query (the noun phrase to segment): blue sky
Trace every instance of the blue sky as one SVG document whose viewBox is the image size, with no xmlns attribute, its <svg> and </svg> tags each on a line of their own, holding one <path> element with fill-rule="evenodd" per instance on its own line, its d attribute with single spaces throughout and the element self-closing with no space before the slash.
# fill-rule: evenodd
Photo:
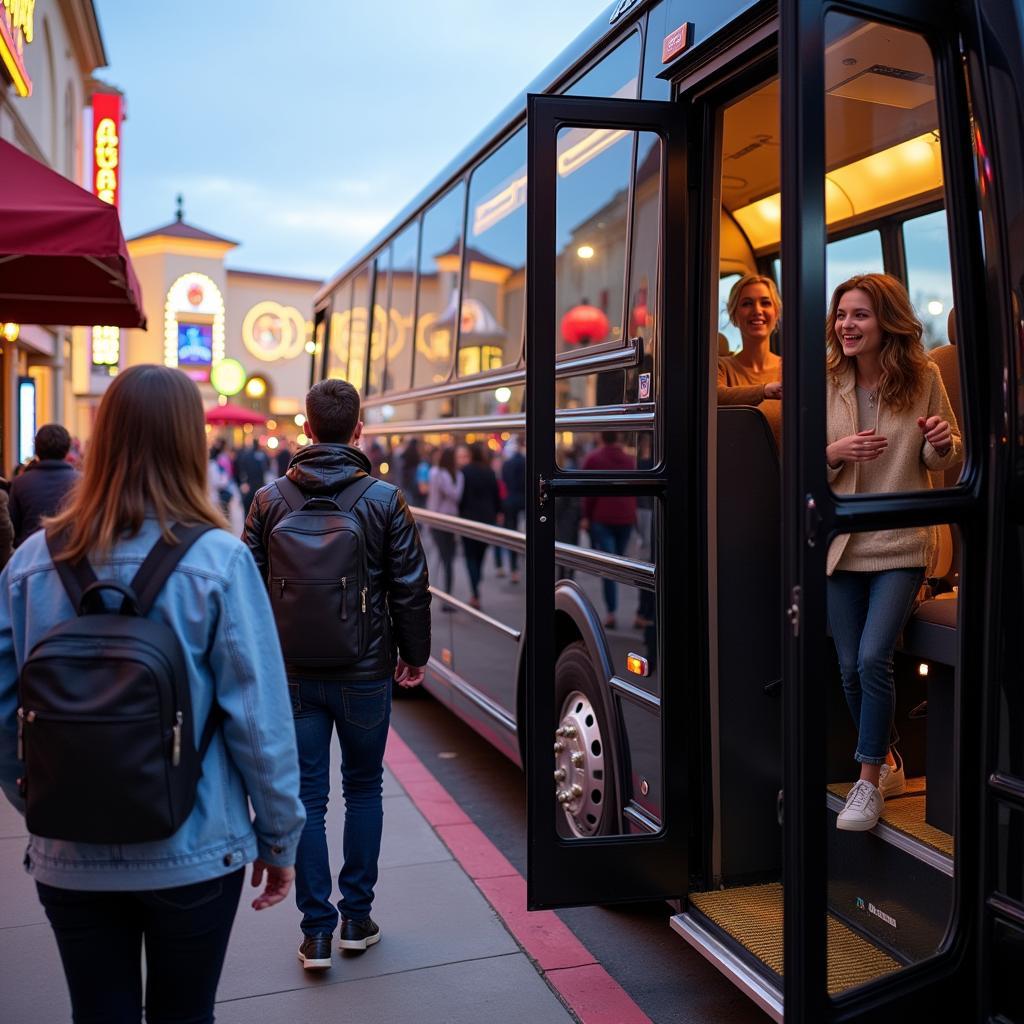
<svg viewBox="0 0 1024 1024">
<path fill-rule="evenodd" d="M 209 0 L 204 4 L 140 3 L 136 0 L 95 0 L 110 64 L 96 75 L 126 92 L 128 117 L 123 129 L 122 222 L 128 237 L 161 225 L 173 218 L 175 194 L 183 192 L 188 222 L 243 243 L 228 258 L 229 266 L 326 278 L 365 243 L 520 90 L 609 5 L 609 0 L 394 0 L 368 3 L 361 0 Z"/>
</svg>

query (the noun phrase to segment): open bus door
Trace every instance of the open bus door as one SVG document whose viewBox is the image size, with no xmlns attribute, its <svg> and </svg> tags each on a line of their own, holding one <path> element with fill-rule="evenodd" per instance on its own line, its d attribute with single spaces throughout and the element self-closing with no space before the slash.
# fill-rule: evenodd
<svg viewBox="0 0 1024 1024">
<path fill-rule="evenodd" d="M 983 691 L 989 687 L 991 655 L 999 646 L 992 615 L 987 614 L 994 570 L 988 558 L 992 518 L 990 424 L 998 422 L 999 328 L 989 324 L 986 303 L 1002 303 L 986 280 L 978 213 L 987 218 L 989 197 L 979 198 L 971 131 L 983 133 L 979 89 L 968 103 L 966 68 L 978 55 L 968 4 L 951 6 L 904 0 L 858 3 L 849 13 L 839 4 L 782 0 L 780 30 L 780 65 L 782 85 L 782 284 L 787 320 L 783 336 L 785 374 L 783 487 L 787 607 L 784 691 L 784 1009 L 786 1022 L 871 1021 L 921 1019 L 987 1020 L 986 958 L 982 908 L 991 866 L 982 814 L 985 789 Z M 923 41 L 933 55 L 938 99 L 945 202 L 964 378 L 967 458 L 959 486 L 935 496 L 928 492 L 840 496 L 829 488 L 823 454 L 826 436 L 825 347 L 807 340 L 823 338 L 827 230 L 836 220 L 827 203 L 826 97 L 846 87 L 826 78 L 826 60 L 843 56 L 838 46 L 879 26 Z M 837 835 L 826 804 L 828 707 L 821 669 L 833 654 L 826 615 L 826 556 L 831 540 L 841 533 L 948 524 L 961 541 L 954 733 L 947 753 L 955 786 L 951 900 L 943 937 L 917 961 L 898 963 L 872 981 L 836 994 L 831 978 L 828 912 L 836 901 L 830 836 Z M 914 906 L 905 899 L 902 913 L 865 908 L 893 932 L 913 927 Z M 830 19 L 846 19 L 842 33 Z"/>
<path fill-rule="evenodd" d="M 686 472 L 688 453 L 694 450 L 697 401 L 688 401 L 684 390 L 695 393 L 697 345 L 686 345 L 682 321 L 686 289 L 684 266 L 685 153 L 681 112 L 670 103 L 535 95 L 528 100 L 527 511 L 527 583 L 525 748 L 528 783 L 528 902 L 532 909 L 685 895 L 688 873 L 687 772 L 696 715 L 696 684 L 703 642 L 696 592 L 686 581 L 697 578 L 698 505 L 691 490 L 698 475 Z M 565 641 L 556 596 L 556 522 L 562 502 L 602 496 L 631 497 L 653 512 L 652 613 L 659 622 L 671 622 L 671 642 L 662 628 L 641 652 L 611 659 L 600 685 L 615 735 L 603 737 L 606 745 L 619 741 L 619 757 L 606 759 L 600 773 L 618 763 L 617 779 L 602 777 L 605 803 L 617 792 L 619 825 L 594 836 L 565 830 L 566 809 L 603 795 L 575 785 L 574 767 L 606 753 L 590 740 L 582 750 L 573 714 L 589 717 L 583 700 L 571 708 L 557 691 L 556 664 Z M 661 344 L 653 362 L 639 363 L 634 401 L 611 397 L 598 378 L 588 409 L 569 405 L 556 381 L 567 378 L 565 362 L 557 359 L 559 327 L 566 310 L 559 307 L 559 280 L 587 269 L 571 261 L 593 257 L 593 246 L 578 246 L 579 212 L 565 192 L 577 171 L 594 172 L 601 154 L 624 142 L 632 145 L 633 178 L 657 189 L 657 300 L 644 316 L 653 318 Z M 568 430 L 596 445 L 601 430 L 647 431 L 646 446 L 630 467 L 591 473 L 559 456 L 555 439 Z M 656 756 L 659 763 L 636 786 L 638 792 L 658 791 L 661 797 L 656 820 L 637 805 L 629 821 L 629 744 L 622 723 L 629 712 L 645 717 L 648 741 L 632 755 Z M 654 693 L 642 688 L 644 668 L 656 660 L 663 685 Z M 623 559 L 608 555 L 603 571 L 623 588 Z M 627 342 L 629 319 L 623 317 L 622 350 L 634 343 L 642 360 L 643 342 Z M 599 643 L 607 639 L 592 611 Z M 558 588 L 571 590 L 579 584 L 562 581 Z M 661 414 L 671 399 L 672 415 Z"/>
</svg>

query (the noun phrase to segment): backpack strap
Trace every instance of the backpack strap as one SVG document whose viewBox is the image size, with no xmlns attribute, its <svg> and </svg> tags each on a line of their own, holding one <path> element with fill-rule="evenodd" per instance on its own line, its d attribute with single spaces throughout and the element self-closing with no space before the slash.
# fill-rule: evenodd
<svg viewBox="0 0 1024 1024">
<path fill-rule="evenodd" d="M 161 537 L 152 548 L 132 580 L 130 587 L 137 594 L 139 614 L 143 616 L 147 615 L 162 587 L 181 559 L 195 542 L 204 534 L 214 528 L 212 524 L 204 523 L 186 527 L 176 523 L 171 530 L 178 542 L 170 545 Z"/>
<path fill-rule="evenodd" d="M 99 580 L 87 559 L 83 557 L 74 563 L 59 557 L 63 553 L 67 540 L 66 532 L 59 534 L 46 533 L 47 546 L 56 570 L 77 615 L 79 610 L 83 592 Z"/>
<path fill-rule="evenodd" d="M 355 505 L 376 481 L 374 477 L 366 474 L 355 482 L 347 485 L 336 500 L 339 508 L 343 513 L 351 512 Z"/>
<path fill-rule="evenodd" d="M 289 479 L 285 476 L 281 476 L 275 480 L 275 484 L 282 498 L 292 512 L 300 510 L 306 502 L 307 498 L 299 488 Z"/>
</svg>

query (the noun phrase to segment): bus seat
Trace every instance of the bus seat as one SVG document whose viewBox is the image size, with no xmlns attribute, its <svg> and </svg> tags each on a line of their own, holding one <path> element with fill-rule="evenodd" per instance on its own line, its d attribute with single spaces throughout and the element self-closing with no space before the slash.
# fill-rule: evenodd
<svg viewBox="0 0 1024 1024">
<path fill-rule="evenodd" d="M 724 333 L 718 331 L 717 340 L 718 349 L 717 354 L 720 356 L 727 356 L 731 354 L 731 352 L 728 339 Z"/>
<path fill-rule="evenodd" d="M 957 349 L 955 345 L 951 344 L 934 349 L 929 353 L 930 357 L 937 365 L 952 408 L 958 429 L 962 438 L 964 430 L 959 368 Z M 957 466 L 950 469 L 932 474 L 933 487 L 951 487 L 956 485 L 960 475 L 961 467 Z"/>
<path fill-rule="evenodd" d="M 955 547 L 952 528 L 947 524 L 941 524 L 936 527 L 937 543 L 925 576 L 935 579 L 950 579 L 954 570 Z"/>
</svg>

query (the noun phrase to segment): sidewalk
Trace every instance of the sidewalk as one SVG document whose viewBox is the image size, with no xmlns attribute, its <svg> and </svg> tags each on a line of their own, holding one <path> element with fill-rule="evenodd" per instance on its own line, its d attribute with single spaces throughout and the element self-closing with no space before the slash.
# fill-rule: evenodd
<svg viewBox="0 0 1024 1024">
<path fill-rule="evenodd" d="M 341 955 L 335 949 L 333 969 L 316 975 L 302 971 L 295 952 L 301 939 L 293 900 L 258 914 L 250 909 L 251 890 L 246 883 L 220 984 L 216 1017 L 221 1024 L 280 1024 L 284 1022 L 384 1024 L 477 1024 L 482 1020 L 492 1024 L 562 1024 L 573 1019 L 395 777 L 387 768 L 384 789 L 385 827 L 374 916 L 382 928 L 382 941 L 362 955 Z M 54 939 L 22 863 L 27 834 L 21 817 L 0 796 L 0 891 L 3 895 L 0 917 L 0 1017 L 8 1024 L 56 1024 L 70 1020 L 70 1007 Z M 327 818 L 332 851 L 341 850 L 340 774 L 336 771 L 338 795 Z M 389 760 L 401 775 L 401 763 L 405 746 L 398 741 L 389 747 Z"/>
</svg>

